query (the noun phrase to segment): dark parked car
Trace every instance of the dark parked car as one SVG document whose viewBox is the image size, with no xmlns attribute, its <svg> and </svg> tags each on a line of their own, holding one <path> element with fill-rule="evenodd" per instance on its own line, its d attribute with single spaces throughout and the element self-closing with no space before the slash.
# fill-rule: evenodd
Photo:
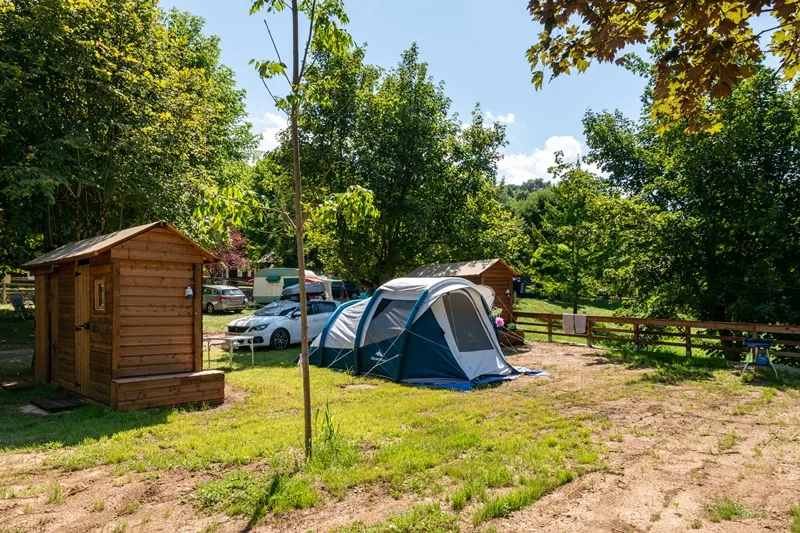
<svg viewBox="0 0 800 533">
<path fill-rule="evenodd" d="M 538 298 L 540 292 L 541 286 L 531 281 L 530 278 L 523 278 L 519 277 L 513 279 L 513 288 L 517 298 Z"/>
<path fill-rule="evenodd" d="M 331 287 L 334 299 L 341 299 L 346 298 L 357 299 L 361 288 L 353 281 L 337 281 L 332 283 Z M 344 286 L 344 294 L 341 292 Z"/>
</svg>

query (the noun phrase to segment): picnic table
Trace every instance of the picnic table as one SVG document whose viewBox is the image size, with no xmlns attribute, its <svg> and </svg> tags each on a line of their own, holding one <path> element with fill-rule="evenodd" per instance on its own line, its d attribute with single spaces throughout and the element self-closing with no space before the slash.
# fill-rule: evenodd
<svg viewBox="0 0 800 533">
<path fill-rule="evenodd" d="M 205 336 L 204 341 L 206 343 L 208 364 L 208 368 L 210 368 L 211 361 L 210 356 L 211 345 L 228 345 L 229 355 L 229 363 L 232 368 L 233 360 L 233 351 L 235 347 L 244 346 L 249 346 L 251 351 L 251 363 L 254 367 L 254 350 L 253 337 L 230 335 L 206 337 Z"/>
</svg>

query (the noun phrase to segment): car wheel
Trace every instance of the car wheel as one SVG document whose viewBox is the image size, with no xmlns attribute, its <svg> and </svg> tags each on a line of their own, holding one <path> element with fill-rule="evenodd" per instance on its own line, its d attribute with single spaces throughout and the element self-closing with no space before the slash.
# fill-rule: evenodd
<svg viewBox="0 0 800 533">
<path fill-rule="evenodd" d="M 270 344 L 272 348 L 280 350 L 286 349 L 289 345 L 290 341 L 290 336 L 288 331 L 284 329 L 277 329 L 272 335 Z"/>
<path fill-rule="evenodd" d="M 209 314 L 213 314 L 214 312 L 214 307 L 212 303 L 208 303 L 206 306 L 206 312 Z"/>
</svg>

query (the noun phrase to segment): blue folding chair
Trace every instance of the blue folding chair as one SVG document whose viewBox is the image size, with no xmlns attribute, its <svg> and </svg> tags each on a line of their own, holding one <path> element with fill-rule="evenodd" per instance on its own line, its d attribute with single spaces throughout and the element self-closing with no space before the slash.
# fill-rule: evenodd
<svg viewBox="0 0 800 533">
<path fill-rule="evenodd" d="M 11 304 L 15 312 L 19 312 L 20 316 L 22 317 L 23 321 L 26 321 L 24 312 L 25 310 L 24 299 L 22 295 L 17 293 L 11 295 Z"/>
<path fill-rule="evenodd" d="M 768 349 L 774 344 L 774 339 L 752 338 L 744 339 L 745 346 L 751 349 L 746 359 L 746 363 L 742 371 L 742 375 L 747 370 L 748 366 L 759 367 L 771 367 L 775 373 L 776 378 L 778 378 L 778 373 L 771 360 Z"/>
</svg>

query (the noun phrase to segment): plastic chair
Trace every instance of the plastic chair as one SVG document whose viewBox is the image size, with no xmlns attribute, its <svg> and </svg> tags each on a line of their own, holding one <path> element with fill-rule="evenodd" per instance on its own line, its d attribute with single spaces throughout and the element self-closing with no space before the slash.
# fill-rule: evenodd
<svg viewBox="0 0 800 533">
<path fill-rule="evenodd" d="M 26 320 L 24 312 L 25 310 L 24 299 L 22 295 L 17 293 L 11 295 L 11 304 L 15 312 L 19 312 L 20 316 L 22 317 L 23 321 L 27 321 Z"/>
<path fill-rule="evenodd" d="M 750 365 L 754 366 L 771 367 L 775 373 L 776 378 L 778 378 L 778 373 L 771 360 L 768 349 L 774 344 L 774 339 L 752 338 L 748 338 L 743 341 L 745 346 L 751 349 L 746 359 L 746 363 L 742 371 L 742 375 Z"/>
</svg>

